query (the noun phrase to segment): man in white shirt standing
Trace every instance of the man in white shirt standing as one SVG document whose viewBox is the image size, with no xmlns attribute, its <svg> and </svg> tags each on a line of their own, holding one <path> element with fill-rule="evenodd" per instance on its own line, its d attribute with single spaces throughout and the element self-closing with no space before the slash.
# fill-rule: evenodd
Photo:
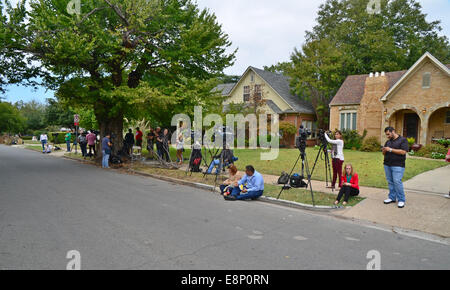
<svg viewBox="0 0 450 290">
<path fill-rule="evenodd" d="M 333 144 L 331 154 L 332 152 L 332 158 L 333 178 L 332 183 L 330 188 L 334 189 L 336 184 L 336 180 L 338 176 L 339 178 L 339 188 L 343 187 L 342 186 L 342 178 L 344 158 L 344 152 L 343 154 L 344 144 L 343 137 L 341 131 L 337 130 L 335 133 L 335 140 L 330 139 L 326 133 L 324 134 L 327 141 L 328 143 Z"/>
<path fill-rule="evenodd" d="M 46 133 L 44 131 L 44 133 L 40 135 L 40 141 L 42 145 L 43 153 L 47 152 L 46 151 L 46 145 L 48 141 L 48 137 Z"/>
</svg>

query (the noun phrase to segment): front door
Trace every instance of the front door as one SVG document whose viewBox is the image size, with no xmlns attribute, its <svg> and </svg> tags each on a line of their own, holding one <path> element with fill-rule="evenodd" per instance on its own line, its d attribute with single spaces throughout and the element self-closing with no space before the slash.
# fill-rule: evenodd
<svg viewBox="0 0 450 290">
<path fill-rule="evenodd" d="M 418 142 L 418 135 L 419 121 L 419 117 L 414 113 L 408 113 L 404 115 L 404 117 L 403 136 L 407 138 L 415 138 L 416 142 L 417 144 Z"/>
</svg>

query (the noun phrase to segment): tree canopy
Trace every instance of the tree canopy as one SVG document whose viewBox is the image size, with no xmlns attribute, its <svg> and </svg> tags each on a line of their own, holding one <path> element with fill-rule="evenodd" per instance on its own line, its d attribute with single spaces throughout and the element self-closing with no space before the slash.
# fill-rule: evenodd
<svg viewBox="0 0 450 290">
<path fill-rule="evenodd" d="M 427 51 L 445 63 L 450 62 L 450 47 L 447 36 L 438 35 L 441 30 L 440 21 L 428 22 L 420 4 L 414 0 L 381 0 L 381 9 L 380 13 L 371 14 L 367 12 L 368 0 L 327 0 L 318 10 L 317 23 L 311 31 L 307 31 L 305 44 L 299 49 L 295 49 L 291 57 L 291 64 L 283 63 L 266 68 L 273 71 L 282 71 L 291 77 L 292 81 L 291 85 L 296 94 L 312 103 L 316 110 L 319 123 L 319 127 L 327 128 L 329 112 L 329 103 L 347 76 L 378 71 L 392 71 L 408 69 Z"/>
<path fill-rule="evenodd" d="M 80 15 L 69 14 L 66 1 L 50 0 L 30 1 L 31 10 L 25 10 L 25 1 L 14 8 L 7 4 L 6 14 L 1 16 L 3 34 L 9 37 L 4 49 L 8 53 L 5 57 L 8 62 L 13 60 L 12 55 L 40 63 L 39 72 L 31 71 L 27 78 L 40 77 L 46 87 L 54 89 L 57 97 L 72 107 L 92 108 L 103 135 L 108 131 L 120 137 L 115 140 L 118 149 L 121 145 L 121 135 L 124 117 L 138 118 L 145 114 L 152 114 L 163 119 L 168 117 L 168 112 L 179 110 L 194 103 L 201 104 L 215 101 L 207 97 L 216 83 L 210 80 L 221 75 L 224 68 L 232 64 L 234 59 L 234 53 L 227 54 L 226 50 L 231 44 L 214 15 L 207 10 L 199 10 L 192 0 L 81 0 Z"/>
</svg>

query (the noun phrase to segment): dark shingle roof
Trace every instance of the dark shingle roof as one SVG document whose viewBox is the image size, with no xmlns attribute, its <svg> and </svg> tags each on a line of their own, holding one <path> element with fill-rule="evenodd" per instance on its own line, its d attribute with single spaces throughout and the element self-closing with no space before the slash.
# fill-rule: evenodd
<svg viewBox="0 0 450 290">
<path fill-rule="evenodd" d="M 284 112 L 271 100 L 267 100 L 265 101 L 269 108 L 273 110 L 276 114 L 280 114 Z"/>
<path fill-rule="evenodd" d="M 225 84 L 220 84 L 212 91 L 217 92 L 221 92 L 222 94 L 222 96 L 228 96 L 235 85 L 237 83 L 229 83 Z"/>
<path fill-rule="evenodd" d="M 270 85 L 293 109 L 282 113 L 302 113 L 313 114 L 315 113 L 314 109 L 311 104 L 305 101 L 300 100 L 298 96 L 292 95 L 290 87 L 290 82 L 289 78 L 281 74 L 274 73 L 253 67 L 249 67 L 254 71 Z"/>
<path fill-rule="evenodd" d="M 364 94 L 365 83 L 366 79 L 370 75 L 366 74 L 364 75 L 354 75 L 348 76 L 330 103 L 331 106 L 335 105 L 339 105 L 360 104 L 362 98 Z M 389 86 L 388 90 L 394 86 L 407 71 L 406 69 L 401 71 L 387 72 L 386 75 L 389 82 Z M 446 67 L 450 68 L 450 64 L 447 64 Z"/>
</svg>

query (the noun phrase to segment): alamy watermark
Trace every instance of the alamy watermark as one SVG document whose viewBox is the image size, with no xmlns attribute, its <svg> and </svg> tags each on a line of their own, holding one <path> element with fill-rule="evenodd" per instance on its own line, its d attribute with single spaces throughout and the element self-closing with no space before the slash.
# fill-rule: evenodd
<svg viewBox="0 0 450 290">
<path fill-rule="evenodd" d="M 261 160 L 274 160 L 278 158 L 279 152 L 279 114 L 273 114 L 269 115 L 265 114 L 249 114 L 245 116 L 241 114 L 226 114 L 225 123 L 220 115 L 214 114 L 209 114 L 203 117 L 203 111 L 202 107 L 198 106 L 194 108 L 194 121 L 187 114 L 180 114 L 173 116 L 171 125 L 178 128 L 172 136 L 172 146 L 176 147 L 177 139 L 181 133 L 184 140 L 190 140 L 190 143 L 194 146 L 217 147 L 215 148 L 227 147 L 227 149 L 239 148 L 243 148 L 247 147 L 251 149 L 261 148 L 268 150 L 261 152 L 260 156 Z"/>
<path fill-rule="evenodd" d="M 369 0 L 369 2 L 366 9 L 367 13 L 371 15 L 378 14 L 382 13 L 381 12 L 381 0 Z"/>
<path fill-rule="evenodd" d="M 77 15 L 77 16 L 81 15 L 81 0 L 71 0 L 67 5 L 67 12 L 71 15 Z"/>
<path fill-rule="evenodd" d="M 69 262 L 67 263 L 66 270 L 81 270 L 81 255 L 79 251 L 75 250 L 72 250 L 68 252 L 67 251 L 66 258 L 69 259 Z"/>
<path fill-rule="evenodd" d="M 381 255 L 379 251 L 377 250 L 371 250 L 367 253 L 366 258 L 370 260 L 366 267 L 367 270 L 381 270 Z"/>
</svg>

